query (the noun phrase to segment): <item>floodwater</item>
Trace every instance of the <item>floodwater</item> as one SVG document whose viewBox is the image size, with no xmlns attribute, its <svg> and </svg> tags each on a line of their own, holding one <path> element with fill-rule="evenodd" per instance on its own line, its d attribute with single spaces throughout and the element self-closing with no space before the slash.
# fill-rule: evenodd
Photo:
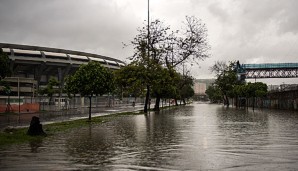
<svg viewBox="0 0 298 171">
<path fill-rule="evenodd" d="M 104 124 L 77 129 L 64 134 L 48 137 L 39 142 L 32 142 L 28 144 L 17 145 L 0 151 L 0 165 L 2 170 L 125 170 L 231 170 L 298 170 L 298 113 L 286 111 L 262 110 L 252 111 L 238 110 L 233 108 L 227 109 L 219 105 L 201 104 L 192 105 L 163 111 L 159 113 L 152 113 L 147 115 L 127 116 L 120 117 Z"/>
</svg>

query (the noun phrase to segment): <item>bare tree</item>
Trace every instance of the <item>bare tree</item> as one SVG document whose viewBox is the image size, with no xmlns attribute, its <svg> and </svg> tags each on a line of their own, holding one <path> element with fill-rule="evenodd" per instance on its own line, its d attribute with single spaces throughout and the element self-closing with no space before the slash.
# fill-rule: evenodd
<svg viewBox="0 0 298 171">
<path fill-rule="evenodd" d="M 135 52 L 131 60 L 141 63 L 144 65 L 147 72 L 152 73 L 155 71 L 151 70 L 157 67 L 154 65 L 162 65 L 167 67 L 170 73 L 174 68 L 185 62 L 198 63 L 198 61 L 203 60 L 209 56 L 208 51 L 210 48 L 208 44 L 207 37 L 207 30 L 205 25 L 200 20 L 193 16 L 191 17 L 186 16 L 186 22 L 184 22 L 184 26 L 181 32 L 177 30 L 175 31 L 171 31 L 170 27 L 164 25 L 164 23 L 159 20 L 156 20 L 150 23 L 150 25 L 138 29 L 139 33 L 131 42 L 134 47 Z M 153 86 L 148 83 L 147 87 L 146 100 L 146 104 L 148 101 L 150 88 Z M 159 98 L 155 101 L 159 102 Z M 156 104 L 157 107 L 160 104 Z M 153 80 L 151 78 L 150 82 Z M 154 79 L 158 79 L 157 77 Z"/>
</svg>

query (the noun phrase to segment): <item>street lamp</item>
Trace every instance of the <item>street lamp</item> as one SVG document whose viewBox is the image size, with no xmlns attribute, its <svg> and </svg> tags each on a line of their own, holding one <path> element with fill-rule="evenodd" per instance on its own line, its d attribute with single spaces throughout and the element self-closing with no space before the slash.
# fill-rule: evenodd
<svg viewBox="0 0 298 171">
<path fill-rule="evenodd" d="M 149 11 L 150 7 L 149 0 L 148 1 L 148 14 L 147 18 L 148 16 L 147 21 L 148 19 L 147 23 L 147 27 L 148 35 L 147 34 L 148 38 L 148 42 L 147 47 L 148 53 L 147 51 L 148 55 L 148 59 L 150 55 L 149 50 L 150 36 L 150 28 L 149 30 L 150 21 L 149 23 L 150 17 L 150 9 Z"/>
</svg>

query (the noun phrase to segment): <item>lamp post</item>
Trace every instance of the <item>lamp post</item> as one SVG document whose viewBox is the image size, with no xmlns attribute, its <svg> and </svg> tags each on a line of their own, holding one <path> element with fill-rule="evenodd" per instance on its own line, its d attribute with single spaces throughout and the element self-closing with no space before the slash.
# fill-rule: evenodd
<svg viewBox="0 0 298 171">
<path fill-rule="evenodd" d="M 150 18 L 150 12 L 149 8 L 150 10 L 150 5 L 149 0 L 148 1 L 148 12 L 147 21 L 148 19 L 147 24 L 147 28 L 148 36 L 147 34 L 148 38 L 147 50 L 148 52 L 147 51 L 148 55 L 148 59 L 150 56 L 149 50 L 150 46 L 149 47 L 150 40 L 150 28 L 149 30 L 150 20 L 149 22 Z"/>
<path fill-rule="evenodd" d="M 148 3 L 148 14 L 147 18 L 148 16 L 147 21 L 148 19 L 147 24 L 147 40 L 148 38 L 147 43 L 147 57 L 149 61 L 150 55 L 149 49 L 150 47 L 149 48 L 150 40 L 150 31 L 149 27 L 150 21 L 149 23 L 150 18 L 148 17 L 150 17 L 149 8 L 150 10 L 149 6 L 150 8 L 149 0 L 147 1 Z M 144 112 L 147 113 L 148 109 L 148 103 L 150 103 L 149 101 L 150 93 L 150 87 L 147 83 L 146 87 L 147 89 L 146 94 L 146 98 L 144 108 Z M 150 104 L 149 105 L 149 111 L 150 109 Z"/>
<path fill-rule="evenodd" d="M 253 101 L 253 112 L 255 107 L 255 103 L 256 99 L 255 101 L 256 95 L 256 89 L 254 88 Z M 256 87 L 256 75 L 254 76 L 255 80 L 254 87 Z"/>
<path fill-rule="evenodd" d="M 18 121 L 20 124 L 20 79 L 18 76 Z"/>
</svg>

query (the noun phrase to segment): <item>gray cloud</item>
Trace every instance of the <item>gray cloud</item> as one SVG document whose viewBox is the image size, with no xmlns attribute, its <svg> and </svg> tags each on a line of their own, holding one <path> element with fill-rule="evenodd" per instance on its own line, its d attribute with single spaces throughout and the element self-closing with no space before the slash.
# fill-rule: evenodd
<svg viewBox="0 0 298 171">
<path fill-rule="evenodd" d="M 0 22 L 6 24 L 1 24 L 0 33 L 2 41 L 13 43 L 18 43 L 31 44 L 43 46 L 52 46 L 77 50 L 94 49 L 91 51 L 100 53 L 104 55 L 117 56 L 120 54 L 114 53 L 116 48 L 122 50 L 122 42 L 132 37 L 131 33 L 135 33 L 136 27 L 139 21 L 137 20 L 131 20 L 133 14 L 120 8 L 115 2 L 107 0 L 103 1 L 87 1 L 90 3 L 85 3 L 85 1 L 36 1 L 10 1 L 0 1 Z M 125 13 L 128 15 L 121 15 L 120 11 Z M 122 58 L 126 57 L 118 56 Z"/>
<path fill-rule="evenodd" d="M 174 29 L 180 29 L 184 20 L 186 15 L 193 15 L 203 20 L 206 24 L 208 28 L 209 40 L 212 48 L 211 52 L 212 56 L 207 60 L 200 62 L 200 66 L 195 66 L 191 67 L 192 72 L 195 77 L 200 78 L 212 77 L 208 69 L 216 60 L 239 60 L 243 63 L 272 62 L 297 62 L 298 18 L 296 8 L 298 5 L 298 0 L 212 0 L 208 1 L 202 0 L 150 0 L 150 19 L 159 18 Z M 137 33 L 136 29 L 147 19 L 147 0 L 87 0 L 83 1 L 65 0 L 53 0 L 49 1 L 41 0 L 0 0 L 0 38 L 1 42 L 54 47 L 89 52 L 118 58 L 123 60 L 132 55 L 132 47 L 123 48 L 122 42 L 128 43 Z"/>
</svg>

